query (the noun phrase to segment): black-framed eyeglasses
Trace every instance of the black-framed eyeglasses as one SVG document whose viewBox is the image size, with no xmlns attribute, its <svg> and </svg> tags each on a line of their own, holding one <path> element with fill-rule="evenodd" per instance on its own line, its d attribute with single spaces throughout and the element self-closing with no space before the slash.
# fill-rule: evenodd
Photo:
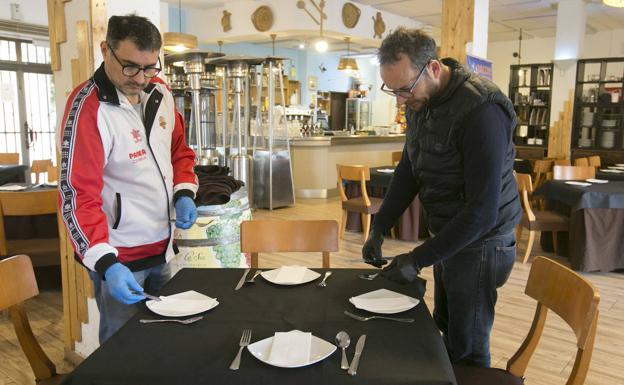
<svg viewBox="0 0 624 385">
<path fill-rule="evenodd" d="M 424 72 L 428 65 L 431 60 L 428 60 L 423 66 L 413 83 L 409 86 L 398 89 L 387 89 L 385 83 L 382 83 L 381 90 L 382 91 L 387 94 L 394 97 L 401 97 L 407 99 L 411 97 L 413 90 L 421 78 Z"/>
<path fill-rule="evenodd" d="M 125 76 L 129 77 L 133 77 L 137 75 L 142 70 L 145 78 L 152 78 L 158 75 L 162 69 L 157 66 L 141 66 L 134 64 L 124 65 L 121 61 L 116 55 L 112 47 L 108 43 L 107 45 L 110 51 L 116 60 L 122 68 L 122 72 Z M 160 56 L 158 59 L 158 63 L 160 66 Z"/>
</svg>

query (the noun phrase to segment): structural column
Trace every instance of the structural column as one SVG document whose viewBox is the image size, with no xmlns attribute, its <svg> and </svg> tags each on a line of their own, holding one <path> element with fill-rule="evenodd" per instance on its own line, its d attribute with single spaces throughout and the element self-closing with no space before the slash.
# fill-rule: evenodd
<svg viewBox="0 0 624 385">
<path fill-rule="evenodd" d="M 452 57 L 464 64 L 466 63 L 466 53 L 483 58 L 487 58 L 488 31 L 489 15 L 489 0 L 444 0 L 442 7 L 442 24 L 440 54 L 441 57 Z"/>
</svg>

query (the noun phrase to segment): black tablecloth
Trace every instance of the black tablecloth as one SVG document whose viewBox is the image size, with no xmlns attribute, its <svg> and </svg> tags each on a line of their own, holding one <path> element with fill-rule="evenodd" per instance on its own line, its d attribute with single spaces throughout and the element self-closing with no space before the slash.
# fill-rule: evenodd
<svg viewBox="0 0 624 385">
<path fill-rule="evenodd" d="M 562 202 L 571 207 L 572 210 L 578 210 L 588 208 L 607 208 L 620 209 L 624 208 L 624 181 L 611 181 L 607 183 L 595 184 L 586 187 L 567 184 L 563 181 L 548 181 L 538 188 L 534 193 L 538 195 L 544 195 L 547 200 L 554 200 Z"/>
<path fill-rule="evenodd" d="M 531 174 L 532 172 L 532 166 L 531 162 L 527 159 L 515 159 L 514 164 L 514 170 L 518 173 Z"/>
<path fill-rule="evenodd" d="M 0 165 L 0 185 L 12 182 L 17 183 L 21 183 L 25 182 L 25 173 L 29 166 L 23 165 Z"/>
<path fill-rule="evenodd" d="M 241 269 L 183 269 L 158 293 L 165 295 L 188 290 L 194 290 L 218 299 L 221 304 L 204 314 L 203 320 L 191 325 L 170 324 L 139 324 L 139 318 L 159 318 L 141 304 L 139 313 L 73 371 L 63 384 L 207 384 L 221 385 L 232 384 L 274 385 L 285 384 L 309 385 L 365 384 L 376 385 L 411 384 L 455 384 L 454 374 L 440 335 L 424 302 L 399 316 L 416 318 L 412 324 L 378 320 L 360 322 L 344 316 L 343 311 L 350 310 L 359 313 L 348 301 L 349 297 L 383 287 L 410 295 L 415 295 L 415 286 L 399 286 L 382 279 L 367 281 L 357 277 L 363 270 L 345 269 L 334 269 L 326 288 L 318 288 L 315 283 L 289 287 L 273 285 L 260 278 L 238 291 L 233 290 L 242 274 Z M 357 375 L 352 377 L 340 368 L 340 350 L 321 362 L 310 366 L 293 369 L 276 368 L 261 362 L 244 349 L 239 371 L 233 371 L 228 368 L 237 351 L 241 333 L 244 328 L 252 328 L 252 343 L 271 336 L 277 331 L 289 331 L 295 329 L 312 332 L 316 336 L 332 343 L 338 331 L 344 330 L 350 335 L 352 343 L 348 350 L 348 358 L 352 358 L 356 341 L 361 334 L 366 334 L 367 338 Z"/>
<path fill-rule="evenodd" d="M 598 170 L 596 172 L 596 178 L 598 179 L 602 179 L 616 181 L 624 181 L 624 173 L 619 173 L 605 172 Z"/>
</svg>

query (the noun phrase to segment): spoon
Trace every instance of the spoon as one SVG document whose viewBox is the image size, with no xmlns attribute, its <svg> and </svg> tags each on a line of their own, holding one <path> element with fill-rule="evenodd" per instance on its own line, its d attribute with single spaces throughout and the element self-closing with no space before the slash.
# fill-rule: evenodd
<svg viewBox="0 0 624 385">
<path fill-rule="evenodd" d="M 348 334 L 344 331 L 340 331 L 336 336 L 336 341 L 339 347 L 342 348 L 342 354 L 341 369 L 345 370 L 349 369 L 349 363 L 346 354 L 345 349 L 349 346 L 350 342 L 350 338 Z"/>
</svg>

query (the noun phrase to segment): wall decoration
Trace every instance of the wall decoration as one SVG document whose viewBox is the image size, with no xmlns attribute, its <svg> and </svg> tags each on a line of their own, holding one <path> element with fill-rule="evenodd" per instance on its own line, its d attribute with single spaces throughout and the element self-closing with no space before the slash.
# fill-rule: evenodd
<svg viewBox="0 0 624 385">
<path fill-rule="evenodd" d="M 374 22 L 374 33 L 373 37 L 377 39 L 377 37 L 381 39 L 386 27 L 384 22 L 382 16 L 381 12 L 377 12 L 375 17 L 372 17 L 372 18 Z"/>
<path fill-rule="evenodd" d="M 315 90 L 317 89 L 318 79 L 316 76 L 308 76 L 307 81 L 308 89 L 311 90 Z"/>
<path fill-rule="evenodd" d="M 271 10 L 268 6 L 259 6 L 254 12 L 251 17 L 252 22 L 255 28 L 260 32 L 264 32 L 268 30 L 272 27 L 273 21 L 273 14 Z"/>
<path fill-rule="evenodd" d="M 348 28 L 354 28 L 357 24 L 359 20 L 361 13 L 360 9 L 352 3 L 347 2 L 343 5 L 342 12 L 342 20 L 344 25 Z"/>
<path fill-rule="evenodd" d="M 223 10 L 223 15 L 221 19 L 221 23 L 223 31 L 223 32 L 227 32 L 231 30 L 231 17 L 232 13 L 228 12 L 227 10 Z"/>
</svg>

